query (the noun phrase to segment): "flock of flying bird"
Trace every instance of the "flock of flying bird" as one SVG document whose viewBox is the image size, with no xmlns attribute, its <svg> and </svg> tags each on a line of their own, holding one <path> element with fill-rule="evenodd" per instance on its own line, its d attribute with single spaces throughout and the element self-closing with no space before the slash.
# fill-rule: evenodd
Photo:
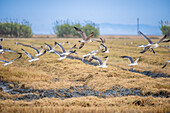
<svg viewBox="0 0 170 113">
<path fill-rule="evenodd" d="M 87 37 L 85 33 L 83 31 L 76 27 L 73 28 L 81 35 L 82 39 L 83 40 L 79 41 L 80 45 L 79 47 L 76 47 L 76 44 L 67 50 L 65 50 L 65 49 L 62 45 L 66 44 L 70 45 L 70 43 L 68 41 L 63 43 L 54 42 L 54 44 L 52 48 L 49 44 L 45 43 L 45 47 L 41 46 L 40 48 L 36 48 L 31 45 L 27 45 L 22 43 L 17 42 L 14 44 L 19 45 L 20 45 L 31 48 L 36 51 L 37 54 L 34 56 L 29 53 L 22 48 L 20 49 L 30 58 L 29 62 L 31 62 L 39 60 L 39 57 L 45 54 L 46 52 L 53 53 L 57 54 L 59 56 L 58 60 L 62 60 L 66 58 L 68 55 L 73 54 L 77 54 L 76 51 L 76 49 L 80 49 L 87 43 L 89 43 L 95 41 L 100 42 L 100 45 L 98 50 L 94 50 L 89 53 L 82 56 L 82 61 L 86 60 L 89 62 L 93 61 L 91 60 L 96 60 L 99 62 L 99 66 L 96 67 L 100 67 L 105 68 L 108 66 L 106 64 L 109 58 L 107 57 L 109 56 L 102 57 L 105 58 L 104 62 L 102 62 L 102 61 L 99 57 L 95 56 L 99 51 L 101 48 L 101 52 L 106 54 L 109 53 L 109 47 L 108 49 L 106 45 L 105 47 L 105 40 L 101 38 L 99 39 L 101 40 L 95 39 L 91 39 L 91 38 L 94 34 L 94 32 L 93 32 Z M 145 35 L 140 31 L 139 32 L 148 42 L 148 44 L 146 45 L 141 45 L 137 46 L 140 47 L 145 48 L 139 53 L 143 53 L 147 51 L 147 50 L 151 50 L 155 55 L 154 47 L 155 48 L 159 47 L 159 43 L 164 42 L 170 42 L 170 39 L 164 40 L 167 36 L 168 35 L 166 35 L 158 41 L 159 42 L 154 43 Z M 19 55 L 18 57 L 10 61 L 0 60 L 0 62 L 4 62 L 4 66 L 8 65 L 9 64 L 14 63 L 12 62 L 19 59 L 22 57 L 22 53 L 17 52 L 10 49 L 2 49 L 2 47 L 0 44 L 0 54 L 2 54 L 5 52 L 10 52 L 15 53 Z M 121 58 L 124 58 L 129 59 L 130 63 L 129 65 L 131 66 L 138 65 L 138 61 L 141 57 L 141 56 L 134 61 L 132 57 L 128 56 L 121 56 Z M 55 48 L 57 45 L 61 48 L 62 52 L 59 52 L 55 50 Z M 170 61 L 169 59 L 163 66 L 162 68 L 165 68 L 166 66 Z M 2 37 L 0 40 L 1 44 L 3 40 L 3 38 Z"/>
</svg>

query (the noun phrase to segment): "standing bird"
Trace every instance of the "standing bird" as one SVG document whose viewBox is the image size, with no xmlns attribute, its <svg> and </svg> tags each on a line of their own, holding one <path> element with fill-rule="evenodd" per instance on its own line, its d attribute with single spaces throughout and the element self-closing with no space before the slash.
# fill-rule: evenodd
<svg viewBox="0 0 170 113">
<path fill-rule="evenodd" d="M 170 60 L 169 60 L 163 65 L 162 69 L 165 68 L 168 63 L 170 63 Z"/>
<path fill-rule="evenodd" d="M 105 58 L 104 62 L 102 63 L 101 59 L 98 58 L 94 56 L 92 56 L 92 59 L 97 60 L 99 62 L 99 66 L 96 67 L 98 67 L 107 68 L 108 66 L 106 64 L 109 58 L 108 57 L 108 56 L 102 58 Z"/>
<path fill-rule="evenodd" d="M 132 63 L 128 65 L 133 66 L 138 65 L 137 61 L 138 63 L 138 61 L 141 57 L 142 56 L 138 57 L 134 62 L 133 59 L 133 58 L 129 56 L 121 56 L 121 58 L 125 58 L 130 59 L 128 60 Z"/>
<path fill-rule="evenodd" d="M 80 34 L 83 39 L 82 41 L 79 41 L 81 44 L 79 48 L 80 49 L 85 45 L 83 44 L 90 42 L 95 41 L 90 39 L 94 34 L 94 32 L 93 32 L 87 37 L 85 33 L 86 32 L 84 32 L 78 28 L 76 27 L 74 27 L 77 32 L 80 33 Z"/>
<path fill-rule="evenodd" d="M 27 60 L 30 62 L 39 60 L 39 57 L 46 53 L 46 50 L 41 54 L 36 57 L 34 57 L 23 49 L 20 49 L 25 52 L 26 55 L 30 58 L 31 58 L 31 60 Z"/>
<path fill-rule="evenodd" d="M 160 46 L 158 44 L 164 40 L 167 36 L 168 35 L 166 35 L 158 41 L 159 42 L 154 43 L 145 35 L 140 31 L 139 32 L 144 38 L 145 39 L 150 43 L 147 45 L 146 46 L 140 53 L 144 53 L 145 52 L 149 49 L 151 49 L 155 55 L 155 53 L 153 49 L 154 48 L 156 48 Z"/>
<path fill-rule="evenodd" d="M 10 61 L 0 60 L 0 62 L 4 62 L 5 63 L 4 66 L 8 66 L 6 65 L 14 63 L 12 62 L 19 59 L 22 57 L 22 53 L 16 53 L 20 55 L 20 56 L 15 59 L 14 59 Z"/>
</svg>

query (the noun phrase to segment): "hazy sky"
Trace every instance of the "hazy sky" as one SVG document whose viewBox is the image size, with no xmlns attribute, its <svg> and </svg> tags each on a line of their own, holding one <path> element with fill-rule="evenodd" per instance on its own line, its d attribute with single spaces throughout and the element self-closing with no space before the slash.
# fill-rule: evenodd
<svg viewBox="0 0 170 113">
<path fill-rule="evenodd" d="M 70 20 L 83 22 L 85 20 L 90 20 L 94 22 L 99 24 L 101 23 L 124 24 L 129 24 L 133 25 L 136 24 L 136 20 L 138 16 L 140 20 L 140 24 L 146 24 L 155 26 L 159 26 L 159 21 L 162 20 L 169 20 L 170 22 L 170 0 L 0 0 L 0 17 L 1 19 L 6 18 L 17 18 L 20 20 L 25 19 L 29 21 L 32 25 L 33 32 L 37 34 L 48 34 L 53 33 L 52 28 L 54 22 L 58 19 L 63 20 L 70 19 Z"/>
</svg>

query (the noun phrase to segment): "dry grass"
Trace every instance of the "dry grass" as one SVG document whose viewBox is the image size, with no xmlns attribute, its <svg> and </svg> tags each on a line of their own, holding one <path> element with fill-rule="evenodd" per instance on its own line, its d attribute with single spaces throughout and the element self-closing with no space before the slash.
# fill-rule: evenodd
<svg viewBox="0 0 170 113">
<path fill-rule="evenodd" d="M 39 100 L 34 100 L 30 102 L 22 101 L 5 100 L 0 102 L 1 108 L 2 113 L 10 112 L 14 112 L 18 113 L 22 112 L 27 113 L 33 112 L 37 113 L 44 112 L 42 113 L 53 112 L 63 112 L 76 113 L 74 112 L 80 113 L 78 112 L 87 113 L 92 113 L 96 112 L 97 113 L 101 113 L 106 112 L 104 113 L 121 112 L 125 112 L 129 113 L 134 112 L 134 113 L 139 112 L 139 113 L 144 112 L 167 112 L 170 110 L 169 107 L 169 99 L 156 98 L 150 97 L 138 97 L 132 96 L 124 97 L 106 98 L 106 99 L 94 97 L 88 96 L 90 97 L 85 97 L 75 98 L 63 100 L 53 98 L 49 99 L 50 98 L 46 98 Z"/>
<path fill-rule="evenodd" d="M 78 60 L 65 59 L 61 61 L 57 61 L 58 57 L 56 54 L 52 54 L 48 53 L 41 57 L 39 61 L 30 63 L 28 61 L 29 59 L 24 53 L 22 58 L 9 65 L 4 67 L 1 62 L 0 67 L 0 79 L 11 82 L 19 82 L 27 87 L 33 88 L 44 89 L 52 89 L 69 88 L 70 85 L 75 86 L 86 85 L 92 89 L 100 91 L 104 91 L 111 88 L 116 85 L 122 86 L 126 88 L 133 88 L 133 87 L 141 89 L 144 94 L 148 92 L 157 93 L 161 91 L 165 91 L 170 92 L 170 82 L 169 78 L 157 78 L 155 79 L 142 74 L 130 72 L 120 68 L 130 69 L 131 67 L 128 66 L 129 61 L 125 59 L 121 59 L 120 56 L 124 55 L 128 55 L 134 57 L 135 59 L 140 56 L 142 56 L 138 66 L 133 67 L 133 69 L 140 71 L 151 71 L 157 73 L 164 73 L 168 76 L 170 76 L 170 64 L 164 69 L 160 69 L 166 61 L 170 59 L 170 54 L 167 49 L 163 48 L 155 48 L 156 54 L 154 54 L 148 51 L 143 54 L 138 53 L 141 50 L 137 50 L 137 45 L 144 44 L 148 44 L 143 38 L 127 39 L 112 39 L 106 40 L 106 46 L 110 48 L 110 53 L 108 54 L 99 53 L 97 56 L 109 56 L 109 62 L 108 60 L 109 67 L 105 69 L 98 68 L 94 66 L 86 64 Z M 54 99 L 49 99 L 47 98 L 38 100 L 34 100 L 30 102 L 23 101 L 3 100 L 0 103 L 0 112 L 41 112 L 98 112 L 166 112 L 170 111 L 170 100 L 165 98 L 141 97 L 127 96 L 129 97 L 121 97 L 102 99 L 95 97 L 89 97 L 73 98 L 64 100 Z M 63 46 L 68 49 L 71 45 L 78 44 L 78 39 L 38 39 L 7 39 L 4 41 L 3 46 L 22 53 L 21 48 L 22 48 L 32 54 L 35 54 L 35 51 L 30 48 L 24 47 L 20 45 L 15 45 L 14 42 L 20 42 L 28 44 L 34 44 L 35 47 L 40 47 L 45 42 L 53 46 L 54 41 L 63 42 L 67 40 L 72 44 Z M 94 50 L 98 49 L 99 43 L 95 42 L 85 45 L 81 50 L 77 50 L 78 55 L 73 55 L 71 56 L 79 57 Z M 16 57 L 16 54 L 8 53 L 4 53 L 6 54 L 0 55 L 0 59 L 4 59 L 8 60 Z M 152 39 L 154 43 L 159 39 Z M 58 46 L 55 50 L 60 50 Z M 59 81 L 54 81 L 56 77 Z M 169 45 L 167 44 L 160 44 L 163 45 Z M 124 45 L 125 42 L 128 45 Z M 12 95 L 11 98 L 15 98 Z M 9 98 L 11 96 L 8 94 Z M 133 42 L 133 45 L 130 43 Z"/>
</svg>

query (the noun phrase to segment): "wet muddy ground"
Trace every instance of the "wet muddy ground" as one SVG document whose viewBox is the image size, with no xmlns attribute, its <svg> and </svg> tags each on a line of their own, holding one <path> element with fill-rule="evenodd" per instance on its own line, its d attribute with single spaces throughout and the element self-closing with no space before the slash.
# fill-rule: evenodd
<svg viewBox="0 0 170 113">
<path fill-rule="evenodd" d="M 95 90 L 92 89 L 87 86 L 83 85 L 83 86 L 74 87 L 70 86 L 70 88 L 66 89 L 59 89 L 55 88 L 58 90 L 50 89 L 51 90 L 40 89 L 32 89 L 22 86 L 19 87 L 19 83 L 10 83 L 2 81 L 0 81 L 0 91 L 3 92 L 1 91 L 8 93 L 12 95 L 24 94 L 23 96 L 17 97 L 13 100 L 25 100 L 30 101 L 34 99 L 41 99 L 46 97 L 49 98 L 55 98 L 64 99 L 76 97 L 94 96 L 101 98 L 114 97 L 127 96 L 131 95 L 142 96 L 150 96 L 157 97 L 168 98 L 170 97 L 170 93 L 165 91 L 160 91 L 159 93 L 155 93 L 155 94 L 149 92 L 145 94 L 142 94 L 140 89 L 134 88 L 126 88 L 119 86 L 114 86 L 110 89 L 102 92 Z M 1 99 L 5 100 L 10 98 L 6 97 L 0 97 L 0 99 Z"/>
</svg>

